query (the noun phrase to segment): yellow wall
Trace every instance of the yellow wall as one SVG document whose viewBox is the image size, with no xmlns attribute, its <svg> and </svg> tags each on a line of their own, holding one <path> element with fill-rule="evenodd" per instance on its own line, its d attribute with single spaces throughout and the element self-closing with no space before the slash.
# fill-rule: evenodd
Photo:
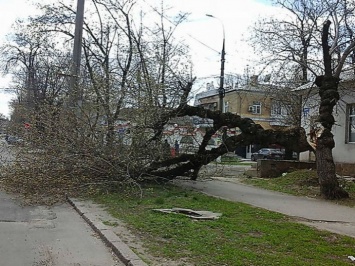
<svg viewBox="0 0 355 266">
<path fill-rule="evenodd" d="M 271 128 L 269 121 L 262 121 L 269 119 L 271 114 L 270 105 L 271 107 L 271 99 L 262 92 L 256 92 L 240 90 L 226 92 L 225 96 L 223 99 L 224 102 L 228 102 L 228 111 L 232 113 L 237 114 L 244 118 L 249 118 L 253 119 L 255 123 L 259 124 L 265 129 Z M 200 99 L 200 104 L 206 107 L 214 107 L 209 109 L 213 110 L 218 110 L 219 99 L 219 95 L 216 95 Z M 249 106 L 253 105 L 253 102 L 261 102 L 261 114 L 254 114 L 251 112 L 249 112 Z"/>
</svg>

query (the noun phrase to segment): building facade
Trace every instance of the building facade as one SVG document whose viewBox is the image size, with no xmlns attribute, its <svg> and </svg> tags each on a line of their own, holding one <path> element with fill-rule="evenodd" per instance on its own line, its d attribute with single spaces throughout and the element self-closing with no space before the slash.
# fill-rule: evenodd
<svg viewBox="0 0 355 266">
<path fill-rule="evenodd" d="M 265 129 L 280 129 L 280 127 L 285 127 L 290 126 L 290 112 L 285 102 L 280 100 L 275 92 L 277 88 L 269 84 L 261 84 L 257 82 L 257 78 L 253 77 L 251 82 L 243 86 L 227 89 L 223 98 L 223 104 L 222 108 L 223 112 L 230 112 L 239 115 L 244 118 L 250 118 L 256 123 L 261 125 Z M 207 90 L 196 95 L 195 101 L 195 105 L 202 106 L 207 109 L 214 110 L 220 110 L 219 101 L 220 103 L 220 95 L 218 94 L 218 90 L 207 86 Z M 237 154 L 246 158 L 250 158 L 252 152 L 259 148 L 255 146 L 248 146 L 236 151 Z M 241 131 L 235 128 L 236 132 Z"/>
<path fill-rule="evenodd" d="M 335 124 L 332 129 L 332 132 L 334 136 L 335 146 L 333 150 L 333 158 L 338 167 L 338 172 L 350 172 L 348 171 L 343 171 L 339 168 L 346 168 L 355 170 L 355 82 L 354 77 L 344 77 L 339 85 L 339 89 L 340 99 L 334 108 L 333 115 L 335 119 Z M 302 97 L 302 104 L 303 108 L 302 117 L 302 125 L 310 136 L 311 131 L 317 129 L 318 126 L 317 119 L 319 111 L 319 106 L 320 98 L 318 94 L 318 88 L 312 83 L 310 83 L 295 89 Z M 300 160 L 305 161 L 315 161 L 315 156 L 314 152 L 304 152 L 300 154 Z"/>
</svg>

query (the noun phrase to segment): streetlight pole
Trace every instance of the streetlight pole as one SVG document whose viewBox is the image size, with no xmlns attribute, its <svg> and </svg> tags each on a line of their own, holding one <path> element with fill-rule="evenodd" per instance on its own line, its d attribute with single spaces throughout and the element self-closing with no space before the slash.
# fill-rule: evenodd
<svg viewBox="0 0 355 266">
<path fill-rule="evenodd" d="M 70 81 L 70 105 L 74 107 L 75 105 L 78 109 L 81 104 L 82 97 L 81 93 L 79 89 L 79 81 L 80 67 L 81 59 L 82 37 L 83 30 L 84 12 L 84 6 L 85 0 L 77 0 L 77 10 L 75 24 L 74 45 L 73 49 L 72 62 L 72 71 Z"/>
<path fill-rule="evenodd" d="M 218 18 L 210 14 L 206 14 L 206 16 L 214 18 L 220 21 L 223 31 L 223 39 L 221 57 L 221 61 L 220 78 L 220 82 L 218 91 L 219 95 L 219 109 L 222 114 L 223 112 L 223 99 L 225 95 L 224 82 L 224 74 L 225 56 L 225 30 L 223 22 Z"/>
</svg>

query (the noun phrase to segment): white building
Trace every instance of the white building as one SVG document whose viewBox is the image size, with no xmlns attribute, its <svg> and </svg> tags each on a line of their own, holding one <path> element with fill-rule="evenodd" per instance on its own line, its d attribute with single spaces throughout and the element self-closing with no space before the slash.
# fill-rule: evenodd
<svg viewBox="0 0 355 266">
<path fill-rule="evenodd" d="M 339 86 L 340 99 L 334 108 L 333 115 L 335 119 L 335 124 L 332 129 L 332 132 L 334 136 L 335 146 L 333 150 L 333 155 L 334 161 L 337 165 L 338 169 L 343 168 L 351 169 L 355 170 L 355 78 L 353 74 L 342 77 Z M 293 90 L 299 92 L 302 96 L 302 104 L 303 108 L 302 119 L 302 125 L 305 129 L 308 134 L 312 127 L 316 126 L 316 119 L 318 115 L 320 99 L 317 86 L 311 82 Z M 304 152 L 300 154 L 300 160 L 307 161 L 311 161 L 315 160 L 315 156 L 313 152 Z"/>
</svg>

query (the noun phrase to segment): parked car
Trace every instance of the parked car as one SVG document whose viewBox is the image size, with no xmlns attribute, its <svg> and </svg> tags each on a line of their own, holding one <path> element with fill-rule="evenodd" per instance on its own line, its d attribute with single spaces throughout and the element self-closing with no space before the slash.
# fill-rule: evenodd
<svg viewBox="0 0 355 266">
<path fill-rule="evenodd" d="M 15 145 L 23 144 L 23 140 L 20 138 L 13 136 L 7 135 L 6 134 L 5 139 L 8 144 Z"/>
<path fill-rule="evenodd" d="M 263 148 L 258 151 L 254 153 L 252 153 L 251 158 L 252 161 L 256 161 L 259 159 L 271 159 L 280 160 L 284 158 L 284 154 L 281 150 L 277 149 L 269 148 Z"/>
</svg>

